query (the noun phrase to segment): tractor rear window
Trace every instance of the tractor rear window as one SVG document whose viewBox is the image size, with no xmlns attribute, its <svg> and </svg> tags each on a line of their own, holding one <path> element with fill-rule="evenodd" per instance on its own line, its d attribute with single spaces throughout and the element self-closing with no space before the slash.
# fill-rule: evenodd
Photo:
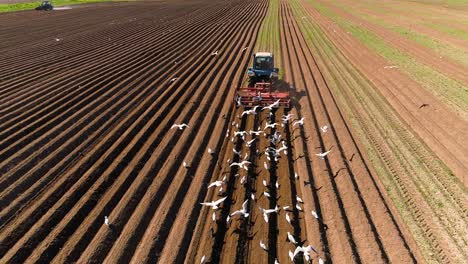
<svg viewBox="0 0 468 264">
<path fill-rule="evenodd" d="M 272 68 L 273 68 L 272 62 L 272 58 L 270 57 L 256 57 L 255 62 L 255 68 L 257 69 L 264 70 L 268 70 Z"/>
</svg>

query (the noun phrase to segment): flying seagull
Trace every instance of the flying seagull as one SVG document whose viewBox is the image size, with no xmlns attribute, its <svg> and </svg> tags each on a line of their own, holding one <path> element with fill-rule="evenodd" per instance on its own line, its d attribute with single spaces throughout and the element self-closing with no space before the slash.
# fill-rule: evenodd
<svg viewBox="0 0 468 264">
<path fill-rule="evenodd" d="M 299 120 L 294 122 L 293 125 L 294 126 L 296 126 L 298 124 L 301 126 L 303 126 L 304 122 L 304 117 L 303 117 Z"/>
<path fill-rule="evenodd" d="M 227 199 L 227 195 L 226 197 L 220 199 L 216 201 L 210 202 L 204 202 L 199 204 L 206 206 L 209 206 L 213 208 L 215 210 L 219 208 L 218 205 L 223 202 L 223 201 Z"/>
<path fill-rule="evenodd" d="M 292 234 L 288 231 L 287 234 L 288 239 L 291 243 L 296 244 L 297 244 L 297 242 Z"/>
<path fill-rule="evenodd" d="M 324 157 L 326 156 L 332 151 L 330 150 L 322 153 L 316 154 L 315 155 L 320 157 L 322 159 L 326 158 Z"/>
<path fill-rule="evenodd" d="M 249 213 L 246 211 L 248 210 L 247 206 L 248 200 L 245 200 L 243 204 L 242 205 L 242 209 L 236 211 L 231 214 L 231 216 L 236 216 L 234 215 L 242 214 L 245 218 L 249 216 Z"/>
<path fill-rule="evenodd" d="M 216 181 L 211 183 L 210 183 L 208 187 L 209 188 L 213 187 L 214 186 L 219 187 L 223 185 L 224 184 L 226 183 L 223 181 Z"/>
<path fill-rule="evenodd" d="M 181 124 L 174 124 L 171 128 L 171 129 L 176 128 L 180 129 L 178 130 L 182 130 L 186 127 L 189 128 L 189 126 L 187 124 L 183 123 Z"/>
<path fill-rule="evenodd" d="M 264 250 L 267 251 L 267 248 L 265 244 L 260 240 L 259 245 L 260 243 L 260 247 Z"/>
</svg>

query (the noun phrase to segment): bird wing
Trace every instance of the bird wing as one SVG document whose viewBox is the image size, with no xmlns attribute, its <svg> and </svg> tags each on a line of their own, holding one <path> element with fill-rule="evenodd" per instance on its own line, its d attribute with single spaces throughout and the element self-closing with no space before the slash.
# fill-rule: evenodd
<svg viewBox="0 0 468 264">
<path fill-rule="evenodd" d="M 248 198 L 247 201 L 246 199 L 242 205 L 242 209 L 243 207 L 244 212 L 247 212 L 247 208 Z"/>
<path fill-rule="evenodd" d="M 236 211 L 232 213 L 231 213 L 230 217 L 231 215 L 231 217 L 239 214 L 243 214 L 244 213 L 240 210 L 238 210 Z"/>
<path fill-rule="evenodd" d="M 296 247 L 296 248 L 294 252 L 294 256 L 296 256 L 299 252 L 303 252 L 303 248 L 300 246 Z"/>
<path fill-rule="evenodd" d="M 226 197 L 220 199 L 214 202 L 213 201 L 214 205 L 217 205 L 221 203 L 225 200 L 227 199 L 227 195 Z"/>
<path fill-rule="evenodd" d="M 178 127 L 180 126 L 176 124 L 175 124 L 173 125 L 172 125 L 171 129 Z"/>
<path fill-rule="evenodd" d="M 266 223 L 268 223 L 268 219 L 269 221 L 268 216 L 266 213 L 265 213 L 263 213 L 263 217 Z"/>
</svg>

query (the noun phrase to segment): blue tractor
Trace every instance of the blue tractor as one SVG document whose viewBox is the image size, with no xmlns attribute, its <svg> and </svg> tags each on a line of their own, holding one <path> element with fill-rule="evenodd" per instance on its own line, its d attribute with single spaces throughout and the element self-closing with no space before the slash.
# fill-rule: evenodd
<svg viewBox="0 0 468 264">
<path fill-rule="evenodd" d="M 248 87 L 238 87 L 235 92 L 234 100 L 237 106 L 245 107 L 264 106 L 271 106 L 277 108 L 281 107 L 288 108 L 290 107 L 290 101 L 289 90 L 282 90 L 274 85 L 278 78 L 279 69 L 274 67 L 274 56 L 269 52 L 257 52 L 253 57 L 253 67 L 248 68 L 247 74 L 249 78 L 249 83 Z"/>
<path fill-rule="evenodd" d="M 253 63 L 253 67 L 249 68 L 247 73 L 249 77 L 249 87 L 254 87 L 255 84 L 265 82 L 271 83 L 278 79 L 278 75 L 279 69 L 274 67 L 274 59 L 273 55 L 269 52 L 258 52 L 254 54 Z"/>
</svg>

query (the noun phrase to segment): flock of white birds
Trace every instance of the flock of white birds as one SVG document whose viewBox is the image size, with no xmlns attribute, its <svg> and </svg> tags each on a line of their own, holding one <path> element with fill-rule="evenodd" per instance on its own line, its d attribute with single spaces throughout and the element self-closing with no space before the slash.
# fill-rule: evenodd
<svg viewBox="0 0 468 264">
<path fill-rule="evenodd" d="M 259 126 L 257 131 L 234 131 L 230 141 L 234 142 L 235 138 L 240 138 L 246 145 L 249 148 L 257 138 L 246 141 L 247 135 L 254 136 L 259 136 L 263 134 L 264 137 L 268 138 L 267 130 L 275 128 L 280 125 L 284 127 L 292 120 L 293 114 L 283 115 L 281 124 L 267 122 L 263 130 Z M 274 133 L 270 133 L 269 141 L 275 146 L 281 144 L 279 148 L 268 147 L 263 152 L 268 160 L 278 162 L 282 153 L 287 156 L 287 147 L 286 142 L 278 131 Z M 299 244 L 293 234 L 288 231 L 287 236 L 288 241 L 296 247 L 294 251 L 289 250 L 288 255 L 293 263 L 295 259 L 301 252 L 307 263 L 311 262 L 311 253 L 319 254 L 317 250 L 311 245 L 305 246 Z M 242 154 L 240 150 L 233 149 L 234 154 L 239 156 L 239 162 L 235 162 L 227 161 L 229 167 L 237 167 L 247 172 L 251 163 L 247 153 L 242 159 Z M 248 199 L 243 202 L 241 208 L 226 216 L 226 223 L 230 223 L 232 217 L 240 216 L 245 218 L 249 217 Z M 213 211 L 212 216 L 213 223 L 217 220 L 216 212 L 228 197 L 226 196 L 215 201 L 207 202 L 202 202 L 201 205 L 211 207 Z M 272 209 L 259 208 L 265 222 L 268 223 L 270 214 L 280 214 L 280 207 L 277 205 Z M 227 178 L 225 174 L 222 179 L 209 183 L 208 188 L 219 188 L 217 193 L 222 193 L 227 182 Z M 258 113 L 259 105 L 251 109 L 243 111 L 238 117 L 242 117 L 246 115 L 254 115 Z M 261 180 L 265 189 L 262 194 L 267 198 L 271 198 L 271 194 L 268 191 L 269 185 L 266 180 Z M 292 225 L 292 220 L 288 211 L 290 211 L 290 206 L 283 206 L 282 208 L 285 213 L 286 221 Z M 259 111 L 269 110 L 271 115 L 274 108 L 278 107 L 279 100 L 270 105 L 264 107 Z M 304 202 L 300 197 L 296 195 L 296 209 L 300 212 L 304 212 L 301 206 Z M 180 124 L 174 124 L 171 129 L 183 130 L 191 127 L 184 123 Z M 291 123 L 293 127 L 304 125 L 304 117 Z M 320 153 L 316 153 L 317 156 L 323 159 L 329 154 L 331 150 Z M 111 227 L 110 219 L 106 215 L 103 222 L 106 226 Z M 239 180 L 242 186 L 248 181 L 245 175 Z M 268 252 L 267 246 L 260 240 L 260 248 Z M 230 125 L 235 129 L 239 129 L 239 125 L 234 120 Z M 322 133 L 327 133 L 328 127 L 323 125 L 321 128 Z M 320 220 L 318 215 L 314 210 L 310 213 L 318 220 Z M 271 169 L 266 160 L 263 165 L 266 170 Z M 208 147 L 208 152 L 211 156 L 216 152 Z M 254 203 L 256 200 L 256 196 L 252 193 L 250 198 Z M 190 167 L 187 162 L 183 160 L 183 166 L 186 168 Z M 281 187 L 277 181 L 274 185 L 277 190 Z M 201 260 L 201 264 L 206 262 L 205 254 Z M 318 256 L 318 263 L 322 264 L 323 260 Z M 227 129 L 226 138 L 230 135 L 230 129 Z M 294 179 L 299 180 L 299 175 L 295 173 Z M 255 154 L 259 155 L 261 151 L 257 149 Z M 279 263 L 276 258 L 274 263 Z M 216 51 L 211 55 L 217 55 Z M 238 177 L 241 175 L 237 174 L 234 176 Z"/>
</svg>

